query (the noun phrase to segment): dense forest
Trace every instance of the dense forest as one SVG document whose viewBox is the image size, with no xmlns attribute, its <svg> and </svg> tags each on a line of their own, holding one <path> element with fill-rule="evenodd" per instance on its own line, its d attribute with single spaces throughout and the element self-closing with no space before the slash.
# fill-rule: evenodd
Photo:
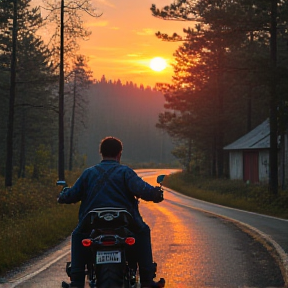
<svg viewBox="0 0 288 288">
<path fill-rule="evenodd" d="M 122 161 L 129 164 L 142 163 L 170 163 L 176 160 L 171 154 L 172 146 L 171 139 L 166 132 L 156 128 L 159 113 L 163 110 L 164 100 L 163 94 L 154 90 L 149 87 L 138 86 L 132 82 L 121 85 L 120 80 L 114 82 L 106 80 L 104 75 L 101 80 L 91 85 L 87 91 L 88 100 L 89 102 L 87 127 L 83 139 L 79 139 L 79 151 L 83 154 L 87 154 L 87 164 L 91 165 L 99 160 L 99 145 L 102 138 L 106 136 L 114 136 L 119 138 L 123 143 L 124 150 L 123 152 Z"/>
<path fill-rule="evenodd" d="M 138 88 L 131 82 L 123 84 L 120 80 L 114 82 L 104 79 L 93 80 L 86 56 L 77 54 L 79 39 L 85 39 L 91 34 L 84 27 L 81 16 L 74 1 L 70 0 L 65 1 L 64 48 L 60 41 L 60 30 L 59 3 L 47 0 L 48 17 L 42 18 L 39 7 L 30 8 L 30 0 L 1 0 L 0 5 L 0 138 L 0 156 L 1 174 L 12 175 L 22 177 L 29 175 L 37 177 L 47 169 L 57 169 L 62 149 L 57 145 L 59 138 L 60 100 L 59 68 L 61 64 L 58 53 L 64 49 L 65 85 L 64 89 L 65 167 L 71 170 L 76 166 L 91 165 L 99 160 L 98 147 L 101 138 L 110 135 L 118 137 L 124 142 L 123 162 L 132 163 L 146 162 L 169 163 L 174 161 L 173 154 L 188 171 L 220 178 L 227 175 L 227 163 L 223 148 L 268 118 L 270 125 L 270 188 L 276 195 L 278 184 L 278 150 L 287 129 L 288 104 L 288 2 L 283 0 L 177 0 L 171 5 L 159 8 L 152 4 L 152 15 L 166 21 L 187 21 L 187 28 L 172 35 L 157 31 L 156 36 L 162 41 L 179 41 L 179 46 L 174 55 L 174 73 L 171 83 L 157 84 L 156 90 L 142 85 Z M 44 42 L 41 36 L 41 29 L 45 26 L 51 33 L 51 40 Z M 90 8 L 88 0 L 79 0 L 88 12 Z M 12 186 L 11 177 L 7 177 L 6 186 Z M 166 133 L 172 138 L 174 147 Z M 83 155 L 87 156 L 86 162 Z"/>
<path fill-rule="evenodd" d="M 154 16 L 167 21 L 187 21 L 187 28 L 182 31 L 176 31 L 172 36 L 159 31 L 155 34 L 161 41 L 179 41 L 179 47 L 174 54 L 175 63 L 172 84 L 159 84 L 157 88 L 162 91 L 166 99 L 165 110 L 160 116 L 158 126 L 165 130 L 179 142 L 178 151 L 178 156 L 190 172 L 195 171 L 215 177 L 222 177 L 228 173 L 225 167 L 225 158 L 223 147 L 249 131 L 269 117 L 270 129 L 270 190 L 277 194 L 278 165 L 277 160 L 278 156 L 279 142 L 287 128 L 288 74 L 288 51 L 287 47 L 288 33 L 288 2 L 283 0 L 239 0 L 235 1 L 227 0 L 176 0 L 171 4 L 160 8 L 152 4 L 151 11 Z"/>
<path fill-rule="evenodd" d="M 165 131 L 156 128 L 158 114 L 163 110 L 164 100 L 163 94 L 142 85 L 138 86 L 131 82 L 124 85 L 119 80 L 114 83 L 103 78 L 98 80 L 93 79 L 87 57 L 78 53 L 78 39 L 86 39 L 91 34 L 83 25 L 83 11 L 95 17 L 99 16 L 88 0 L 81 0 L 78 4 L 73 1 L 65 1 L 65 24 L 61 33 L 62 26 L 59 12 L 60 4 L 49 0 L 43 3 L 48 14 L 43 19 L 39 7 L 31 7 L 31 0 L 5 0 L 0 2 L 0 138 L 0 174 L 5 176 L 5 186 L 12 186 L 12 176 L 20 178 L 31 177 L 38 178 L 49 171 L 62 170 L 59 151 L 64 147 L 64 168 L 71 170 L 81 166 L 81 168 L 99 161 L 98 147 L 101 139 L 106 136 L 111 135 L 118 137 L 123 141 L 125 149 L 123 159 L 127 163 L 135 165 L 141 163 L 170 163 L 176 160 L 171 154 L 172 144 Z M 41 31 L 43 27 L 50 30 L 50 39 L 42 40 Z M 59 74 L 64 71 L 64 79 L 59 81 Z M 59 57 L 63 51 L 65 55 L 63 63 Z M 76 9 L 81 1 L 82 11 Z M 61 143 L 60 134 L 65 136 Z M 60 37 L 66 45 L 61 45 Z M 64 124 L 61 129 L 60 119 Z M 60 97 L 64 103 L 60 105 Z M 64 130 L 63 134 L 58 131 Z"/>
<path fill-rule="evenodd" d="M 5 174 L 5 166 L 15 167 L 15 174 L 19 177 L 25 177 L 27 169 L 34 166 L 34 176 L 37 177 L 38 169 L 42 164 L 39 160 L 37 154 L 49 147 L 50 155 L 53 155 L 57 146 L 53 144 L 57 138 L 57 113 L 56 109 L 57 101 L 55 95 L 55 84 L 57 80 L 57 76 L 55 73 L 55 67 L 51 61 L 51 52 L 40 37 L 36 35 L 36 31 L 41 27 L 42 20 L 40 10 L 36 8 L 32 10 L 28 3 L 31 1 L 19 1 L 17 6 L 13 5 L 13 1 L 0 1 L 0 99 L 1 103 L 0 110 L 0 152 L 1 174 Z M 50 164 L 48 159 L 46 165 L 50 166 Z M 17 12 L 15 18 L 15 9 Z"/>
</svg>

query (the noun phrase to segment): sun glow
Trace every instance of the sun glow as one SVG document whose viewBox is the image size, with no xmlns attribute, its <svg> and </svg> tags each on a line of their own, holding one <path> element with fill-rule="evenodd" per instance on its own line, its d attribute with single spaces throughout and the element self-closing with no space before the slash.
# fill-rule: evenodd
<svg viewBox="0 0 288 288">
<path fill-rule="evenodd" d="M 160 57 L 157 57 L 153 58 L 150 62 L 150 68 L 155 71 L 159 72 L 163 70 L 167 67 L 167 63 L 166 60 Z"/>
</svg>

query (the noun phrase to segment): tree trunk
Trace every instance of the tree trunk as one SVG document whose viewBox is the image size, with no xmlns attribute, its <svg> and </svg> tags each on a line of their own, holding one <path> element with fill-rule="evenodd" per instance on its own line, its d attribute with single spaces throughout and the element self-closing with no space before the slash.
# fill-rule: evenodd
<svg viewBox="0 0 288 288">
<path fill-rule="evenodd" d="M 60 38 L 60 65 L 59 86 L 59 129 L 58 134 L 59 132 L 58 163 L 58 180 L 65 180 L 65 172 L 64 151 L 64 0 L 61 0 L 61 17 Z"/>
<path fill-rule="evenodd" d="M 75 116 L 76 98 L 76 72 L 75 70 L 74 79 L 73 96 L 72 114 L 71 118 L 71 122 L 70 139 L 70 144 L 69 161 L 69 170 L 72 171 L 73 167 L 73 161 L 74 139 L 74 130 Z"/>
<path fill-rule="evenodd" d="M 12 186 L 13 162 L 13 139 L 14 117 L 14 108 L 16 89 L 16 65 L 17 33 L 17 0 L 14 0 L 13 22 L 12 43 L 12 51 L 11 64 L 10 87 L 9 110 L 8 122 L 7 133 L 6 165 L 5 170 L 5 187 Z"/>
<path fill-rule="evenodd" d="M 271 68 L 272 76 L 271 74 L 270 105 L 270 148 L 269 159 L 270 165 L 269 169 L 270 173 L 269 190 L 276 196 L 278 193 L 278 157 L 277 138 L 278 140 L 277 133 L 277 108 L 278 104 L 276 87 L 277 87 L 276 71 L 277 67 L 277 10 L 277 0 L 271 0 L 271 36 L 270 47 L 271 55 L 270 53 L 271 61 Z"/>
<path fill-rule="evenodd" d="M 224 127 L 224 115 L 223 100 L 222 77 L 221 79 L 222 71 L 222 63 L 221 50 L 218 55 L 218 62 L 217 83 L 217 107 L 218 105 L 217 113 L 218 111 L 217 123 L 218 127 L 217 128 L 217 159 L 217 175 L 219 178 L 223 176 L 224 160 L 223 145 L 224 139 L 223 125 Z"/>
<path fill-rule="evenodd" d="M 216 136 L 214 136 L 214 141 L 212 147 L 212 160 L 211 167 L 212 165 L 211 170 L 211 175 L 212 177 L 216 177 L 216 171 L 217 173 L 216 164 L 217 164 L 216 157 L 217 159 L 216 154 L 217 156 L 216 149 Z"/>
<path fill-rule="evenodd" d="M 18 178 L 25 178 L 25 174 L 26 156 L 25 157 L 26 151 L 26 140 L 25 136 L 26 126 L 26 111 L 24 108 L 22 111 L 21 131 L 20 150 L 19 169 L 18 174 Z"/>
<path fill-rule="evenodd" d="M 250 83 L 248 86 L 248 91 L 247 108 L 247 133 L 251 131 L 252 127 L 252 88 Z"/>
<path fill-rule="evenodd" d="M 250 78 L 249 80 L 248 87 L 248 91 L 247 108 L 247 133 L 251 131 L 252 127 L 252 83 L 250 83 Z M 252 30 L 250 33 L 250 44 L 251 54 L 252 52 L 252 45 L 254 41 L 254 35 Z"/>
</svg>

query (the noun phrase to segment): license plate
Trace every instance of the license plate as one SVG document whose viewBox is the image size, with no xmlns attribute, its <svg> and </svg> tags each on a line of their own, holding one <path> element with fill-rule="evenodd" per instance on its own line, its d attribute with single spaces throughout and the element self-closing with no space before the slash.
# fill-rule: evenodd
<svg viewBox="0 0 288 288">
<path fill-rule="evenodd" d="M 97 251 L 96 258 L 96 264 L 100 264 L 115 263 L 121 263 L 121 251 Z"/>
</svg>

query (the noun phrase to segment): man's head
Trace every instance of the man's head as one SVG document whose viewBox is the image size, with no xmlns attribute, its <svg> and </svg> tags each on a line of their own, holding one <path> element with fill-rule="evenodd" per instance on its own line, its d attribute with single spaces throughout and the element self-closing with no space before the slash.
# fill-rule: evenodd
<svg viewBox="0 0 288 288">
<path fill-rule="evenodd" d="M 122 143 L 119 139 L 110 136 L 103 139 L 100 144 L 100 152 L 102 155 L 103 159 L 106 158 L 111 158 L 120 161 L 121 154 L 123 148 Z"/>
</svg>

